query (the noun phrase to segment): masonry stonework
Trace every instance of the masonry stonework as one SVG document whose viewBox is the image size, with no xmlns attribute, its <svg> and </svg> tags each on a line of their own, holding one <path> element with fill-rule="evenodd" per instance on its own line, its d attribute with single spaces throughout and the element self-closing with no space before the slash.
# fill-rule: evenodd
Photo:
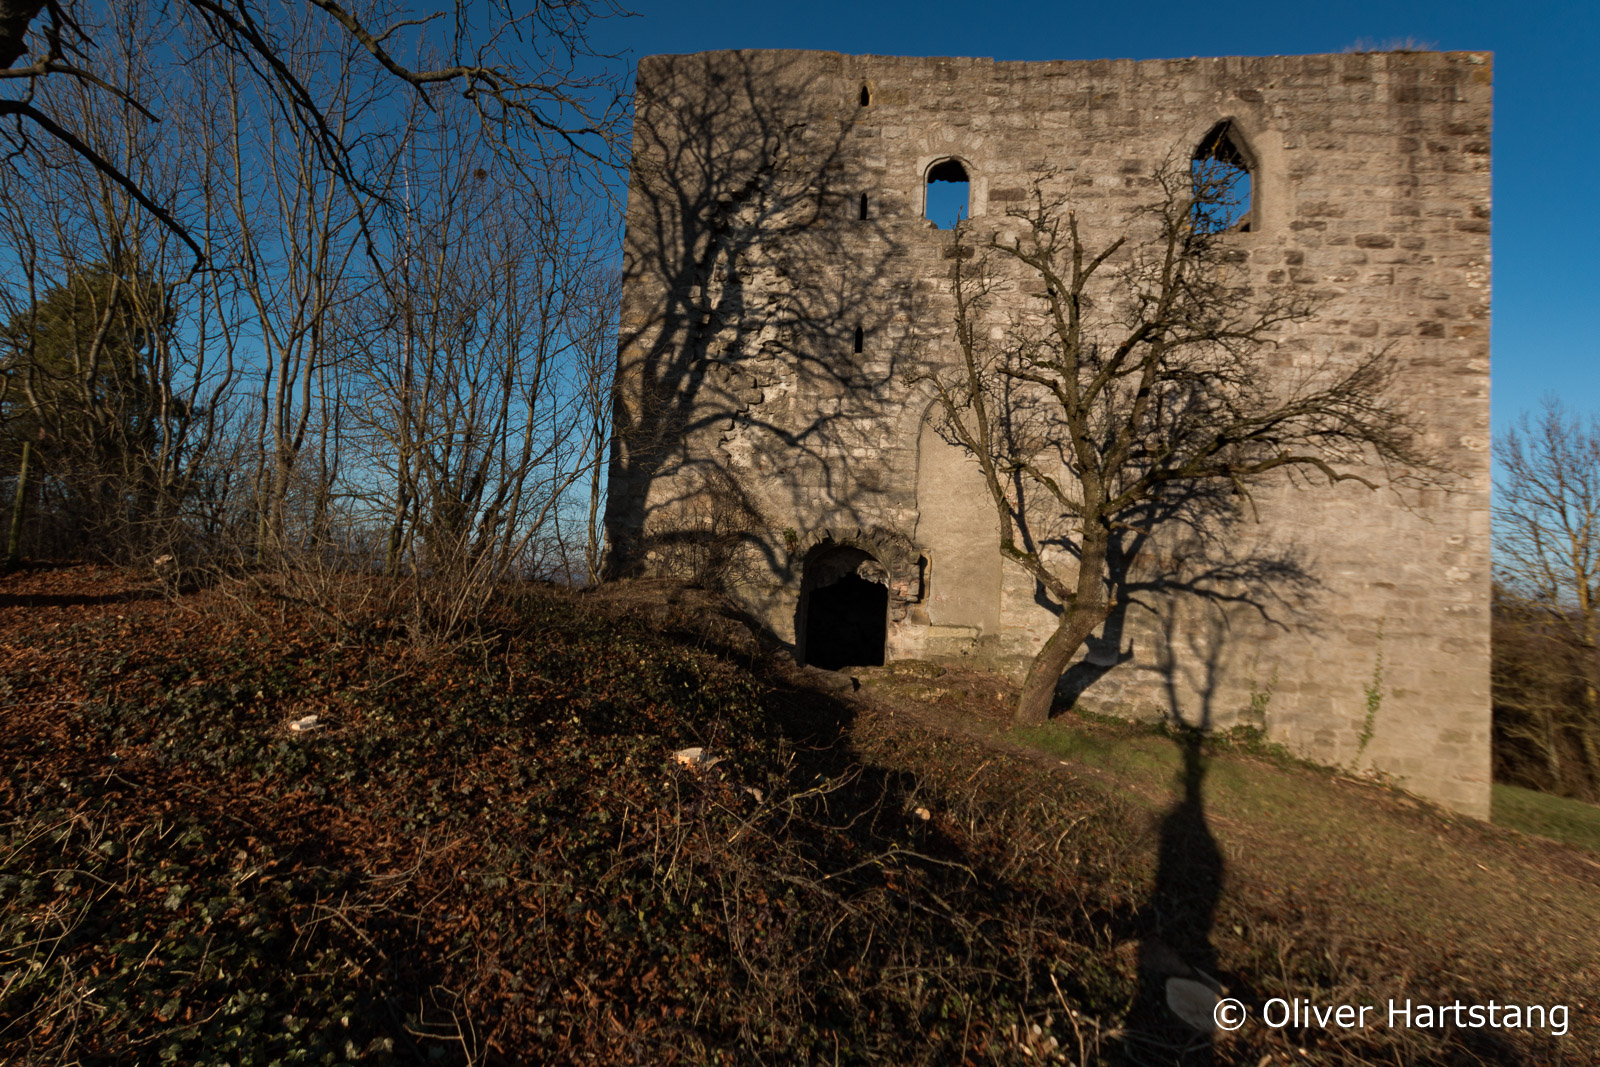
<svg viewBox="0 0 1600 1067">
<path fill-rule="evenodd" d="M 1290 57 L 1028 63 L 781 52 L 724 52 L 641 60 L 628 214 L 615 447 L 607 513 L 612 573 L 672 573 L 720 582 L 802 659 L 809 643 L 837 641 L 840 591 L 863 589 L 845 626 L 888 656 L 962 660 L 1018 674 L 1055 625 L 1054 607 L 1026 574 L 998 557 L 995 514 L 973 462 L 939 435 L 920 373 L 952 361 L 952 234 L 922 217 L 929 168 L 956 159 L 969 177 L 970 237 L 981 245 L 1038 187 L 1067 199 L 1094 244 L 1126 231 L 1161 165 L 1186 164 L 1208 132 L 1225 122 L 1249 165 L 1253 193 L 1248 231 L 1226 235 L 1253 285 L 1301 287 L 1318 298 L 1315 318 L 1292 326 L 1261 357 L 1282 377 L 1386 348 L 1400 367 L 1396 397 L 1425 429 L 1425 444 L 1450 472 L 1448 487 L 1413 491 L 1270 481 L 1255 489 L 1253 506 L 1204 537 L 1157 537 L 1132 573 L 1130 594 L 1062 684 L 1079 706 L 1130 716 L 1257 727 L 1294 750 L 1325 763 L 1379 773 L 1456 809 L 1486 817 L 1489 798 L 1489 332 L 1491 63 L 1486 53 L 1383 53 Z M 1230 586 L 1179 578 L 1227 572 Z"/>
</svg>

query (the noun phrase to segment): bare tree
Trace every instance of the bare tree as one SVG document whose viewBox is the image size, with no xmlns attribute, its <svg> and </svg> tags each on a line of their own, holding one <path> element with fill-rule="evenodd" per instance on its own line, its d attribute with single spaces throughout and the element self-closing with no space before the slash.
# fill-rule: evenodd
<svg viewBox="0 0 1600 1067">
<path fill-rule="evenodd" d="M 372 235 L 378 289 L 365 304 L 355 367 L 363 402 L 355 413 L 366 453 L 346 483 L 384 527 L 384 569 L 427 576 L 428 625 L 448 628 L 471 611 L 493 582 L 507 575 L 560 571 L 559 524 L 566 497 L 594 467 L 592 403 L 591 347 L 614 347 L 599 338 L 593 317 L 615 324 L 595 302 L 593 283 L 611 225 L 605 207 L 551 182 L 531 186 L 501 160 L 456 103 L 441 99 L 436 110 L 419 115 L 401 158 L 404 211 L 387 215 Z"/>
<path fill-rule="evenodd" d="M 315 137 L 299 124 L 272 121 L 274 105 L 227 56 L 196 58 L 197 66 L 212 75 L 199 94 L 212 105 L 219 149 L 209 160 L 212 184 L 227 198 L 229 246 L 213 254 L 214 266 L 227 274 L 241 299 L 238 318 L 251 322 L 260 351 L 246 375 L 253 382 L 257 464 L 253 476 L 255 534 L 249 549 L 260 558 L 274 558 L 305 541 L 329 487 L 301 462 L 312 431 L 331 426 L 323 400 L 331 362 L 338 357 L 339 314 L 361 293 L 362 238 L 370 216 L 371 200 L 352 193 L 315 150 Z M 297 79 L 322 84 L 326 120 L 354 132 L 364 114 L 380 108 L 382 91 L 356 69 L 349 53 L 322 25 L 308 19 L 297 36 L 297 48 L 280 56 L 279 64 Z M 367 154 L 388 164 L 382 172 L 375 164 L 366 168 L 369 185 L 389 180 L 394 152 L 380 149 Z M 297 530 L 287 507 L 291 494 L 307 496 L 306 523 Z"/>
<path fill-rule="evenodd" d="M 188 516 L 184 510 L 205 470 L 233 375 L 225 353 L 219 353 L 201 279 L 188 272 L 189 250 L 116 181 L 65 146 L 43 141 L 0 171 L 0 243 L 14 267 L 0 287 L 0 311 L 7 322 L 0 400 L 4 435 L 20 442 L 35 464 L 34 483 L 69 513 L 56 516 L 76 528 L 39 531 L 46 550 L 80 549 L 116 558 L 173 549 Z M 190 213 L 194 233 L 204 241 L 211 229 L 204 195 L 195 196 L 196 174 L 204 174 L 202 139 L 183 136 L 190 101 L 155 81 L 132 57 L 163 46 L 168 30 L 131 8 L 115 11 L 117 32 L 107 54 L 128 70 L 127 85 L 166 99 L 180 118 L 176 127 L 129 124 L 126 105 L 75 81 L 54 88 L 56 111 L 68 115 L 97 153 L 163 200 L 200 202 Z M 13 531 L 19 534 L 27 481 L 18 470 L 21 489 L 14 496 Z"/>
<path fill-rule="evenodd" d="M 137 458 L 141 488 L 103 492 L 118 507 L 143 497 L 227 570 L 255 574 L 279 592 L 330 608 L 349 591 L 379 586 L 357 577 L 383 559 L 434 630 L 469 617 L 493 583 L 510 574 L 582 574 L 581 538 L 567 552 L 559 527 L 594 538 L 599 462 L 607 446 L 614 292 L 596 282 L 615 237 L 614 205 L 603 185 L 620 116 L 605 79 L 575 73 L 587 18 L 604 10 L 576 0 L 517 13 L 497 4 L 413 18 L 383 0 L 267 6 L 244 0 L 45 2 L 6 25 L 0 0 L 0 34 L 25 33 L 33 62 L 0 77 L 27 109 L 0 107 L 0 133 L 19 147 L 0 166 L 0 246 L 17 265 L 0 292 L 0 478 L 13 483 L 11 525 L 21 531 L 29 487 L 107 483 L 87 452 L 58 444 L 71 432 L 116 460 Z M 37 343 L 44 320 L 63 325 L 52 348 Z M 101 445 L 145 429 L 136 449 Z M 161 415 L 132 425 L 146 399 Z M 59 126 L 69 137 L 31 136 Z"/>
<path fill-rule="evenodd" d="M 313 18 L 357 51 L 370 71 L 425 97 L 431 89 L 454 90 L 470 107 L 508 160 L 537 172 L 552 158 L 567 159 L 570 173 L 600 175 L 614 165 L 626 112 L 618 80 L 604 65 L 580 66 L 592 57 L 585 34 L 589 21 L 617 11 L 605 0 L 555 0 L 520 13 L 503 0 L 474 5 L 462 0 L 425 14 L 389 2 L 359 3 L 312 0 Z M 106 62 L 118 30 L 105 5 L 83 0 L 0 0 L 0 105 L 0 135 L 17 151 L 29 146 L 36 132 L 78 154 L 187 243 L 200 263 L 206 252 L 176 209 L 98 145 L 71 112 L 58 109 L 49 87 L 65 81 L 101 94 L 128 110 L 128 121 L 160 122 L 162 107 L 124 63 Z M 317 79 L 291 61 L 304 20 L 296 5 L 268 5 L 245 0 L 182 0 L 159 8 L 162 17 L 198 37 L 202 50 L 231 54 L 257 87 L 273 99 L 282 118 L 300 129 L 306 145 L 352 192 L 375 193 L 362 170 L 360 137 L 332 114 Z M 134 66 L 161 66 L 180 74 L 191 69 L 182 51 L 163 47 L 140 57 Z"/>
<path fill-rule="evenodd" d="M 1600 419 L 1573 417 L 1551 396 L 1536 417 L 1526 416 L 1495 444 L 1502 476 L 1496 481 L 1495 534 L 1496 605 L 1495 686 L 1497 727 L 1502 736 L 1532 748 L 1542 759 L 1556 788 L 1583 780 L 1591 791 L 1600 780 Z"/>
<path fill-rule="evenodd" d="M 1032 201 L 996 232 L 980 257 L 968 243 L 969 224 L 962 224 L 954 254 L 956 367 L 912 376 L 933 385 L 945 435 L 976 457 L 998 518 L 1002 558 L 1023 569 L 1060 608 L 1058 624 L 1030 666 L 1016 710 L 1020 722 L 1041 722 L 1048 716 L 1059 679 L 1087 639 L 1116 609 L 1121 591 L 1112 560 L 1126 557 L 1126 536 L 1148 537 L 1163 523 L 1193 520 L 1196 503 L 1216 505 L 1220 495 L 1248 502 L 1253 486 L 1269 474 L 1329 483 L 1353 481 L 1371 488 L 1437 473 L 1419 449 L 1414 428 L 1387 394 L 1396 363 L 1387 349 L 1328 362 L 1290 383 L 1263 361 L 1283 326 L 1311 318 L 1314 306 L 1295 291 L 1253 288 L 1227 231 L 1237 224 L 1226 203 L 1237 196 L 1229 171 L 1197 163 L 1195 168 L 1168 165 L 1154 175 L 1152 203 L 1098 248 L 1081 232 L 1077 213 L 1046 194 L 1049 178 L 1036 181 Z M 1017 293 L 1035 293 L 1031 306 L 1018 306 Z"/>
<path fill-rule="evenodd" d="M 602 504 L 603 479 L 612 444 L 614 393 L 617 358 L 618 319 L 621 303 L 621 274 L 613 269 L 602 268 L 592 271 L 583 290 L 574 336 L 577 364 L 576 386 L 583 412 L 588 489 L 584 558 L 586 580 L 591 584 L 599 582 L 604 543 Z"/>
</svg>

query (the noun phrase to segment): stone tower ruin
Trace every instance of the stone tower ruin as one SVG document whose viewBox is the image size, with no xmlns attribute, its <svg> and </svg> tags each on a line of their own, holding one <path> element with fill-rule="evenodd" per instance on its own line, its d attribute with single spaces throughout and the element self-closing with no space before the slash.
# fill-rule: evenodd
<svg viewBox="0 0 1600 1067">
<path fill-rule="evenodd" d="M 1456 809 L 1486 817 L 1489 799 L 1489 332 L 1491 63 L 1488 54 L 1403 52 L 1284 57 L 1032 63 L 773 51 L 650 57 L 640 62 L 627 226 L 617 418 L 607 514 L 611 572 L 668 574 L 719 583 L 804 661 L 833 667 L 912 657 L 959 661 L 1019 674 L 1056 623 L 1049 597 L 997 551 L 995 514 L 971 459 L 938 432 L 931 393 L 915 372 L 951 359 L 953 232 L 924 216 L 951 191 L 980 244 L 1041 184 L 1069 200 L 1085 227 L 1110 235 L 1149 199 L 1150 176 L 1164 163 L 1209 154 L 1249 173 L 1249 208 L 1226 238 L 1254 286 L 1299 286 L 1318 297 L 1316 318 L 1295 324 L 1269 356 L 1276 373 L 1386 347 L 1400 367 L 1399 393 L 1451 477 L 1447 486 L 1416 491 L 1268 482 L 1254 492 L 1254 508 L 1204 542 L 1155 539 L 1125 601 L 1064 680 L 1065 698 L 1110 713 L 1261 727 L 1269 738 L 1325 763 L 1378 773 Z M 1186 577 L 1220 561 L 1262 564 L 1235 574 L 1228 596 Z"/>
</svg>

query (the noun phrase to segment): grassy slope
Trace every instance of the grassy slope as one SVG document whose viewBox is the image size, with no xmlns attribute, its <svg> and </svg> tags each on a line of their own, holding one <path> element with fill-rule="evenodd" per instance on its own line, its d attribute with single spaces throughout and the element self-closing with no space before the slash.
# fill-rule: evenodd
<svg viewBox="0 0 1600 1067">
<path fill-rule="evenodd" d="M 1233 861 L 1234 894 L 1324 911 L 1331 943 L 1348 943 L 1349 986 L 1375 1000 L 1406 996 L 1411 969 L 1421 966 L 1455 974 L 1501 1002 L 1561 999 L 1593 1007 L 1594 997 L 1583 986 L 1600 976 L 1592 920 L 1600 911 L 1600 858 L 1458 818 L 1382 787 L 1225 749 L 1212 760 L 1206 809 L 1225 852 Z M 1153 790 L 1176 769 L 1173 744 L 1147 735 L 1125 738 L 1104 757 L 1122 782 Z M 1075 732 L 1058 724 L 1045 733 Z M 1241 943 L 1236 950 L 1248 957 L 1251 948 Z M 1517 961 L 1538 961 L 1535 968 L 1519 966 Z"/>
<path fill-rule="evenodd" d="M 1381 786 L 1221 746 L 1210 765 L 1207 811 L 1241 877 L 1284 886 L 1317 879 L 1363 922 L 1367 938 L 1447 940 L 1482 951 L 1484 966 L 1493 966 L 1496 957 L 1534 954 L 1584 973 L 1597 973 L 1588 916 L 1600 914 L 1600 854 L 1555 847 L 1456 817 Z M 1112 770 L 1118 782 L 1156 800 L 1180 766 L 1175 744 L 1164 738 L 1087 721 L 1060 720 L 1025 737 L 1048 751 L 1076 753 L 1083 762 Z M 1558 839 L 1596 831 L 1600 814 L 1592 806 L 1496 786 L 1496 822 Z M 1522 809 L 1501 806 L 1509 795 Z"/>
<path fill-rule="evenodd" d="M 420 656 L 379 620 L 321 634 L 281 602 L 199 596 L 177 604 L 144 598 L 128 575 L 83 569 L 19 575 L 0 587 L 0 936 L 0 1042 L 31 1062 L 881 1062 L 1590 1063 L 1600 1054 L 1591 923 L 1600 910 L 1599 868 L 1585 853 L 1447 816 L 1397 794 L 1238 750 L 1207 754 L 1201 805 L 1171 816 L 1179 757 L 1171 739 L 1087 721 L 1019 740 L 1003 729 L 1004 687 L 981 676 L 953 676 L 912 693 L 871 682 L 863 696 L 836 699 L 811 690 L 704 603 L 662 608 L 678 595 L 658 587 L 596 599 L 527 594 L 476 645 Z M 1211 1047 L 1161 1008 L 1160 948 L 1175 946 L 1257 1010 L 1267 998 L 1563 1001 L 1573 1006 L 1570 1034 L 1245 1029 Z M 1171 845 L 1175 828 L 1215 840 L 1219 896 L 1200 890 L 1208 873 Z M 670 752 L 697 743 L 727 760 L 705 774 L 675 767 Z M 315 712 L 322 728 L 294 735 L 285 723 Z"/>
<path fill-rule="evenodd" d="M 1600 807 L 1577 800 L 1553 796 L 1514 786 L 1497 784 L 1493 787 L 1492 818 L 1495 823 L 1547 837 L 1600 854 Z"/>
</svg>

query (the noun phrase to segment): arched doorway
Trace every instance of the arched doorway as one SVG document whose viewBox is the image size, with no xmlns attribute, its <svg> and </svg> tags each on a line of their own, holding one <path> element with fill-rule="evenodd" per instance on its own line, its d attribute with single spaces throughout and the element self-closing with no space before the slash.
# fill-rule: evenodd
<svg viewBox="0 0 1600 1067">
<path fill-rule="evenodd" d="M 852 666 L 882 666 L 884 659 L 888 611 L 888 570 L 869 553 L 854 547 L 833 545 L 806 562 L 800 608 L 804 662 L 829 671 Z"/>
</svg>

